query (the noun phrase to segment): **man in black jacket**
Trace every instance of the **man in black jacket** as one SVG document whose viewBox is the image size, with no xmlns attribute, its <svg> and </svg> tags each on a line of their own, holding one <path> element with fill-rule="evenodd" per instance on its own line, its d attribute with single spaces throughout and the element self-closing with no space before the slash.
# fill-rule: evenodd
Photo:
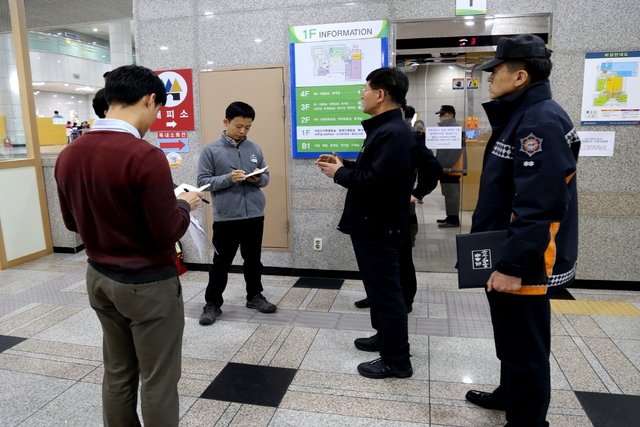
<svg viewBox="0 0 640 427">
<path fill-rule="evenodd" d="M 392 68 L 381 68 L 369 73 L 365 87 L 360 92 L 363 104 L 363 111 L 373 117 L 361 122 L 367 135 L 356 161 L 342 160 L 339 156 L 323 155 L 316 162 L 323 173 L 348 190 L 343 214 L 337 229 L 350 235 L 359 268 L 371 307 L 371 321 L 378 334 L 368 338 L 360 338 L 355 341 L 356 348 L 365 351 L 379 351 L 381 358 L 360 364 L 357 369 L 361 375 L 371 378 L 409 377 L 413 374 L 409 352 L 407 314 L 399 279 L 399 254 L 403 240 L 407 237 L 409 208 L 415 164 L 416 141 L 409 127 L 404 123 L 400 107 L 405 99 L 408 88 L 408 78 L 401 72 Z"/>
</svg>

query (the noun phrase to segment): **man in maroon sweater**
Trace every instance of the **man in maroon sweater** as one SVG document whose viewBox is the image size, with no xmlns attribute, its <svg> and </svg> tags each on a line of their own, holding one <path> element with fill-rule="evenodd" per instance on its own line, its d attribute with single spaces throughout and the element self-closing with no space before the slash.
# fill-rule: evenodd
<svg viewBox="0 0 640 427">
<path fill-rule="evenodd" d="M 55 175 L 63 218 L 68 229 L 79 233 L 85 246 L 89 264 L 86 281 L 90 303 L 102 324 L 104 369 L 103 390 L 103 417 L 105 426 L 141 426 L 136 411 L 138 380 L 142 382 L 141 401 L 144 424 L 148 426 L 178 427 L 179 411 L 177 384 L 181 374 L 181 352 L 184 323 L 184 307 L 176 263 L 175 243 L 186 231 L 190 222 L 190 211 L 197 207 L 203 194 L 198 192 L 183 193 L 175 198 L 170 169 L 162 151 L 141 139 L 154 121 L 160 108 L 166 101 L 165 86 L 154 72 L 141 66 L 122 66 L 111 73 L 105 87 L 105 97 L 109 105 L 107 118 L 96 120 L 92 129 L 61 151 L 56 163 Z"/>
</svg>

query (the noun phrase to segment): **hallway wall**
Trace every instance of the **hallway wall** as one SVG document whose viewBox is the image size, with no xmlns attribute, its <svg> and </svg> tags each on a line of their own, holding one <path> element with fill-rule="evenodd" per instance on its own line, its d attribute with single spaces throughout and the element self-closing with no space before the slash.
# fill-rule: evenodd
<svg viewBox="0 0 640 427">
<path fill-rule="evenodd" d="M 134 0 L 135 38 L 139 64 L 157 70 L 188 68 L 194 69 L 196 130 L 189 133 L 189 153 L 184 153 L 182 167 L 174 171 L 176 182 L 194 182 L 200 147 L 197 71 L 203 69 L 289 64 L 288 26 L 388 19 L 392 20 L 454 17 L 456 3 L 452 0 L 377 0 L 350 2 L 307 0 L 277 0 L 240 2 L 229 0 Z M 636 257 L 640 250 L 640 181 L 634 172 L 640 162 L 640 129 L 636 126 L 600 127 L 576 128 L 580 130 L 616 131 L 616 152 L 614 157 L 589 157 L 580 159 L 578 178 L 580 197 L 580 249 L 578 278 L 596 280 L 636 280 L 640 275 L 640 265 Z M 605 3 L 593 0 L 572 1 L 540 0 L 517 2 L 510 0 L 489 0 L 488 8 L 489 15 L 551 12 L 553 16 L 553 34 L 552 41 L 554 69 L 551 78 L 554 97 L 568 112 L 575 124 L 580 122 L 584 53 L 588 51 L 636 50 L 640 42 L 640 33 L 632 31 L 640 15 L 640 3 L 636 0 L 614 0 Z M 355 270 L 356 266 L 349 238 L 335 230 L 342 211 L 345 191 L 318 172 L 312 160 L 292 159 L 290 163 L 292 224 L 292 252 L 268 251 L 263 254 L 264 266 L 342 270 Z M 194 247 L 186 241 L 186 261 L 196 263 L 209 261 L 199 260 Z M 324 250 L 318 253 L 312 249 L 312 237 L 323 237 Z M 203 211 L 198 211 L 200 222 L 204 223 Z M 205 119 L 222 120 L 220 116 Z"/>
</svg>

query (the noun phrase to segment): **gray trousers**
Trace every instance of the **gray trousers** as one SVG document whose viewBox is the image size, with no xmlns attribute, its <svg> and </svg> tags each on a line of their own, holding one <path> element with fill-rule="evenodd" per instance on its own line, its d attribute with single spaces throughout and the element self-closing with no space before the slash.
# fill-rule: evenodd
<svg viewBox="0 0 640 427">
<path fill-rule="evenodd" d="M 446 216 L 459 216 L 460 212 L 460 176 L 444 175 L 440 181 L 441 185 L 442 193 L 445 199 Z"/>
<path fill-rule="evenodd" d="M 109 427 L 137 427 L 141 425 L 136 411 L 138 383 L 141 379 L 141 401 L 142 417 L 146 426 L 163 427 L 177 427 L 179 422 L 179 400 L 177 386 L 181 373 L 182 338 L 184 327 L 184 307 L 180 282 L 177 276 L 166 280 L 134 285 L 119 283 L 103 275 L 89 265 L 86 280 L 90 304 L 97 314 L 103 329 L 103 347 L 104 371 L 102 400 L 104 426 Z"/>
</svg>

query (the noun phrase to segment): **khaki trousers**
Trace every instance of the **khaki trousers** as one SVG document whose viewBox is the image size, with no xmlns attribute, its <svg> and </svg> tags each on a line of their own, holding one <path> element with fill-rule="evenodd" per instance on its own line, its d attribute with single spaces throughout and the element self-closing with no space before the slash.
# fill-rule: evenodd
<svg viewBox="0 0 640 427">
<path fill-rule="evenodd" d="M 104 372 L 102 397 L 104 426 L 109 427 L 137 427 L 141 425 L 136 411 L 138 383 L 141 379 L 141 406 L 144 425 L 151 427 L 177 427 L 179 422 L 179 400 L 177 386 L 181 373 L 182 338 L 184 326 L 184 307 L 180 282 L 177 276 L 166 280 L 134 285 L 119 283 L 103 275 L 89 265 L 87 272 L 87 287 L 90 303 L 101 323 L 103 331 L 103 344 Z"/>
</svg>

